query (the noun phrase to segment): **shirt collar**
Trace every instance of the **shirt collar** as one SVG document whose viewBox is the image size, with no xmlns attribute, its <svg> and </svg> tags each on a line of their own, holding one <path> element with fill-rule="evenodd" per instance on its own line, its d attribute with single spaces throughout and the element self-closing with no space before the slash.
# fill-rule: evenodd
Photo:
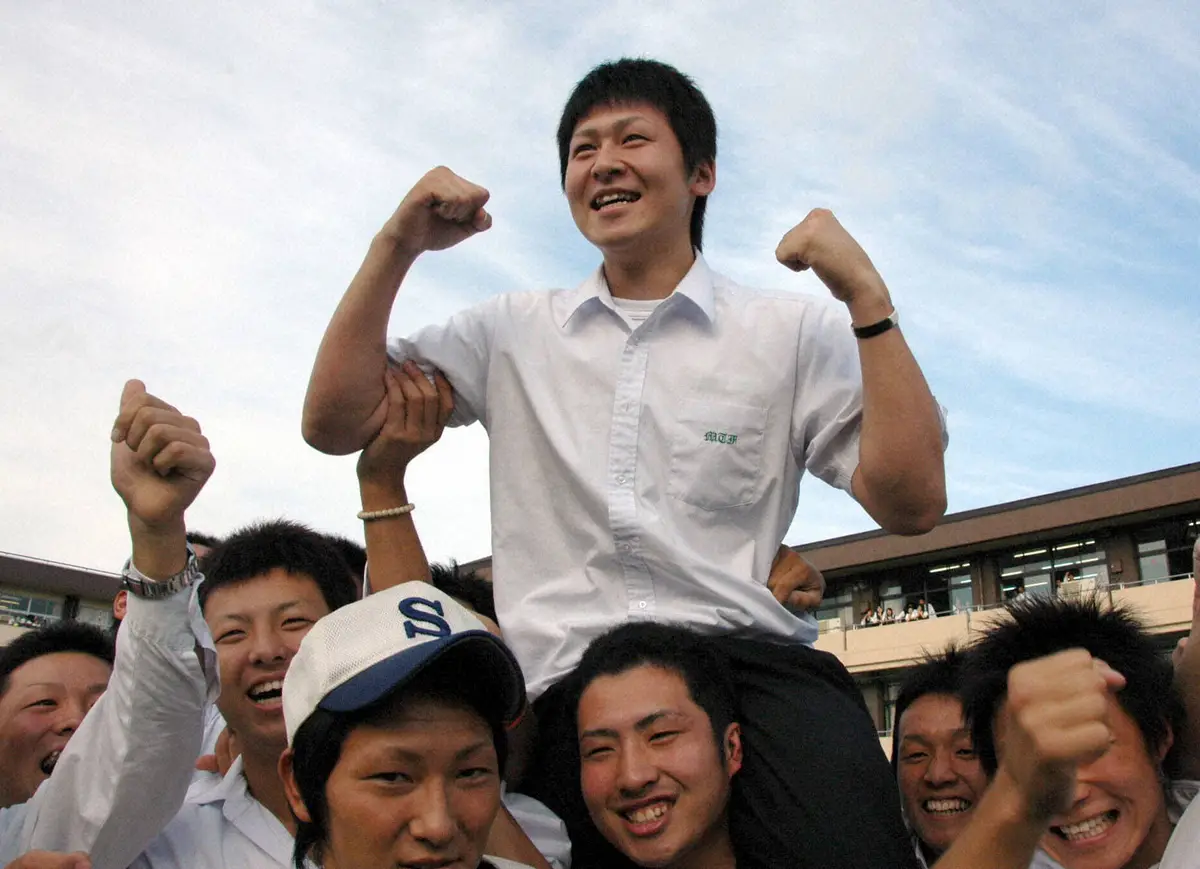
<svg viewBox="0 0 1200 869">
<path fill-rule="evenodd" d="M 599 304 L 612 310 L 616 309 L 601 265 L 587 279 L 571 292 L 563 296 L 556 312 L 556 319 L 560 328 L 565 328 L 575 314 L 587 305 Z M 676 287 L 672 295 L 687 299 L 711 321 L 715 318 L 713 275 L 702 255 L 697 251 L 693 265 Z"/>
<path fill-rule="evenodd" d="M 243 760 L 239 755 L 233 762 L 225 776 L 221 777 L 211 774 L 194 782 L 190 788 L 187 797 L 188 802 L 201 805 L 220 802 L 235 802 L 241 799 L 250 799 L 244 772 Z"/>
</svg>

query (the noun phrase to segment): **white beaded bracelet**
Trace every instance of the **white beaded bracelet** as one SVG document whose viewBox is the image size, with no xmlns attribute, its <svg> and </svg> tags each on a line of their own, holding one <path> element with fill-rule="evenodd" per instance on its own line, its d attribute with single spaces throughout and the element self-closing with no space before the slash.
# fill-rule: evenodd
<svg viewBox="0 0 1200 869">
<path fill-rule="evenodd" d="M 360 511 L 357 515 L 358 519 L 366 522 L 395 517 L 411 513 L 416 507 L 412 502 L 398 507 L 375 511 Z"/>
</svg>

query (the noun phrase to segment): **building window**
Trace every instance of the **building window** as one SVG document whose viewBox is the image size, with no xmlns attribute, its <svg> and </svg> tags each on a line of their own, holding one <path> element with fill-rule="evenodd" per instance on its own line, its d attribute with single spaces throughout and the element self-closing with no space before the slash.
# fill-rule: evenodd
<svg viewBox="0 0 1200 869">
<path fill-rule="evenodd" d="M 1084 593 L 1108 586 L 1108 577 L 1105 549 L 1095 538 L 1040 545 L 1034 545 L 1002 557 L 999 562 L 1000 574 L 1004 600 L 1010 600 L 1023 594 L 1031 596 L 1049 596 L 1058 593 Z"/>
<path fill-rule="evenodd" d="M 847 584 L 836 590 L 828 589 L 826 595 L 822 600 L 821 605 L 814 615 L 822 632 L 854 625 L 853 599 L 852 588 Z"/>
<path fill-rule="evenodd" d="M 888 571 L 879 586 L 879 599 L 885 609 L 891 608 L 897 617 L 902 618 L 909 609 L 917 609 L 922 601 L 931 606 L 937 614 L 945 614 L 962 611 L 970 608 L 974 604 L 969 561 L 931 566 L 915 566 Z"/>
<path fill-rule="evenodd" d="M 20 589 L 0 587 L 0 623 L 29 627 L 35 627 L 62 618 L 63 600 L 36 595 Z"/>
<path fill-rule="evenodd" d="M 1182 519 L 1141 530 L 1135 534 L 1141 583 L 1153 583 L 1186 577 L 1192 571 L 1192 550 L 1200 530 L 1200 519 Z"/>
</svg>

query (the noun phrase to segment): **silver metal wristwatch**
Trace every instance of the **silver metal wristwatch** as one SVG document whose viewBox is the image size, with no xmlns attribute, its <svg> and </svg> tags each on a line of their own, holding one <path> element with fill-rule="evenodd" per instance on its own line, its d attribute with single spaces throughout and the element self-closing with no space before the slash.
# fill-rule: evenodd
<svg viewBox="0 0 1200 869">
<path fill-rule="evenodd" d="M 195 553 L 189 544 L 187 548 L 188 557 L 184 568 L 179 572 L 163 580 L 156 580 L 145 576 L 134 566 L 131 559 L 127 560 L 122 570 L 122 587 L 130 593 L 140 598 L 151 600 L 158 600 L 169 597 L 191 586 L 202 577 Z"/>
</svg>

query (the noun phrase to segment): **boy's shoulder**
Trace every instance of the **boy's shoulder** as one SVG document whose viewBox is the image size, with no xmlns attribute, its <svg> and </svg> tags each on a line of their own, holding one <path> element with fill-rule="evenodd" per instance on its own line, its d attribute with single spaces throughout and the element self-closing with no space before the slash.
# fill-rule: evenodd
<svg viewBox="0 0 1200 869">
<path fill-rule="evenodd" d="M 759 321 L 779 320 L 781 325 L 792 327 L 799 323 L 820 324 L 849 323 L 850 318 L 844 306 L 828 295 L 818 295 L 802 290 L 792 290 L 777 288 L 765 288 L 746 285 L 715 271 L 712 275 L 714 302 L 718 315 L 741 317 Z"/>
</svg>

